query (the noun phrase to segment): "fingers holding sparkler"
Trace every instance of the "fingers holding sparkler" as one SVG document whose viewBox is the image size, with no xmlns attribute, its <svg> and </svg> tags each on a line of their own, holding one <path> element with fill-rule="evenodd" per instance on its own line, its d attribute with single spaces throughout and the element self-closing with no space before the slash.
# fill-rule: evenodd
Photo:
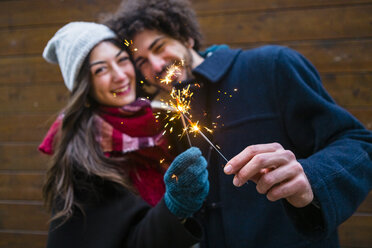
<svg viewBox="0 0 372 248">
<path fill-rule="evenodd" d="M 295 207 L 304 207 L 312 201 L 314 196 L 309 182 L 301 164 L 296 159 L 295 155 L 289 150 L 285 150 L 279 143 L 271 143 L 267 144 L 261 144 L 249 146 L 228 162 L 224 169 L 225 174 L 235 174 L 233 181 L 234 186 L 240 187 L 249 180 L 255 181 L 258 193 L 265 194 L 270 201 L 275 201 L 284 198 Z"/>
</svg>

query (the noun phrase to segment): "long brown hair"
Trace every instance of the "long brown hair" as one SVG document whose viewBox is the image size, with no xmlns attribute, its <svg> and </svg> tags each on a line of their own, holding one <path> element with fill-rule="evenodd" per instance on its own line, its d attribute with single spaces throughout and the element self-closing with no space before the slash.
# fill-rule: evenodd
<svg viewBox="0 0 372 248">
<path fill-rule="evenodd" d="M 95 181 L 111 183 L 116 186 L 132 189 L 128 179 L 125 175 L 117 169 L 124 159 L 106 157 L 102 151 L 99 144 L 95 139 L 97 131 L 93 114 L 98 105 L 89 95 L 91 88 L 91 77 L 89 67 L 89 54 L 83 64 L 67 105 L 63 110 L 64 115 L 61 127 L 53 145 L 54 151 L 43 189 L 43 195 L 45 204 L 49 211 L 53 210 L 54 214 L 50 221 L 61 218 L 65 221 L 72 216 L 74 209 L 79 209 L 84 213 L 82 205 L 80 200 L 77 196 L 77 191 L 84 192 L 90 192 L 95 190 L 94 183 Z M 111 40 L 107 40 L 122 49 L 119 41 Z"/>
</svg>

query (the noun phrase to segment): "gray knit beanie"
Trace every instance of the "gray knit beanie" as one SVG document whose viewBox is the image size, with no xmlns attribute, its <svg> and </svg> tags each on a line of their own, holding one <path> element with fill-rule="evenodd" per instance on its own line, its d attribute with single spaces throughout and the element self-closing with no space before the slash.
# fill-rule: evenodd
<svg viewBox="0 0 372 248">
<path fill-rule="evenodd" d="M 43 52 L 43 58 L 49 62 L 59 64 L 59 66 L 63 76 L 65 84 L 70 91 L 72 91 L 77 77 L 81 68 L 82 64 L 86 57 L 94 46 L 104 40 L 117 37 L 114 32 L 105 25 L 89 22 L 72 22 L 67 24 L 57 31 L 56 33 L 48 43 Z"/>
</svg>

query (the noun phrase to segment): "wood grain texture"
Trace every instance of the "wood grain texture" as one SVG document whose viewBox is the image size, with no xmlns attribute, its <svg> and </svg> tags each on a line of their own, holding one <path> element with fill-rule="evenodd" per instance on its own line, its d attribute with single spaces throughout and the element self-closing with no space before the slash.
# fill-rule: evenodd
<svg viewBox="0 0 372 248">
<path fill-rule="evenodd" d="M 342 246 L 352 247 L 359 248 L 370 248 L 372 244 L 372 237 L 371 233 L 372 227 L 372 215 L 365 216 L 363 215 L 354 215 L 339 227 L 339 232 L 340 242 Z"/>
<path fill-rule="evenodd" d="M 220 0 L 206 0 L 200 1 L 196 0 L 192 0 L 192 5 L 198 15 L 215 15 L 223 13 L 234 12 L 255 12 L 265 10 L 281 9 L 296 8 L 305 8 L 309 9 L 311 8 L 336 6 L 364 4 L 372 2 L 371 0 L 353 0 L 352 2 L 347 0 L 315 0 L 311 1 L 303 0 L 279 0 L 275 1 L 269 0 L 236 0 L 232 1 Z"/>
<path fill-rule="evenodd" d="M 45 233 L 36 233 L 38 234 L 30 233 L 15 233 L 10 231 L 6 232 L 1 232 L 0 230 L 0 247 L 13 248 L 45 248 L 46 244 L 47 236 Z"/>
<path fill-rule="evenodd" d="M 372 108 L 370 107 L 366 107 L 368 108 L 348 108 L 347 110 L 359 120 L 365 125 L 365 127 L 371 130 L 372 130 Z"/>
<path fill-rule="evenodd" d="M 298 9 L 278 11 L 272 11 L 259 13 L 253 12 L 234 14 L 230 14 L 207 16 L 199 18 L 201 27 L 207 44 L 216 43 L 244 43 L 261 42 L 270 43 L 299 40 L 313 40 L 363 38 L 372 38 L 371 26 L 372 18 L 370 14 L 372 11 L 372 4 L 364 6 L 354 6 L 313 9 L 309 10 Z M 0 55 L 8 55 L 40 54 L 50 38 L 62 25 L 50 25 L 46 26 L 26 27 L 8 30 L 0 30 L 0 50 Z"/>
<path fill-rule="evenodd" d="M 46 85 L 18 86 L 19 87 L 12 86 L 0 87 L 0 91 L 3 93 L 0 96 L 0 113 L 10 113 L 14 114 L 19 113 L 46 113 L 56 112 L 61 109 L 67 104 L 67 100 L 70 93 L 62 82 L 57 84 Z"/>
<path fill-rule="evenodd" d="M 107 13 L 111 13 L 116 10 L 120 0 L 103 1 L 95 0 L 78 0 L 80 1 L 70 0 L 59 1 L 55 0 L 35 0 L 31 1 L 25 0 L 20 0 L 16 1 L 0 1 L 0 27 L 17 26 L 43 25 L 48 24 L 62 24 L 74 20 L 94 21 L 99 19 L 102 14 Z M 302 0 L 280 0 L 276 1 L 268 0 L 236 0 L 232 1 L 220 0 L 204 0 L 202 1 L 192 0 L 192 5 L 198 16 L 209 15 L 217 15 L 222 13 L 235 12 L 255 12 L 265 10 L 296 8 L 310 8 L 351 5 L 357 5 L 371 3 L 372 1 L 368 0 L 353 0 L 352 2 L 345 0 L 316 0 L 312 1 Z"/>
<path fill-rule="evenodd" d="M 38 173 L 15 173 L 17 174 L 0 172 L 0 200 L 41 200 L 41 189 L 45 178 L 44 174 Z"/>
<path fill-rule="evenodd" d="M 363 202 L 359 207 L 357 210 L 358 213 L 368 214 L 372 214 L 372 192 L 369 193 L 369 194 Z"/>
<path fill-rule="evenodd" d="M 66 104 L 70 93 L 62 82 L 48 84 L 8 86 L 0 87 L 1 94 L 0 97 L 0 114 L 8 114 L 10 115 L 28 113 L 40 114 L 41 113 L 55 113 L 62 109 Z M 322 73 L 321 76 L 324 86 L 337 103 L 344 107 L 358 107 L 362 106 L 367 107 L 372 107 L 372 72 L 366 73 Z"/>
<path fill-rule="evenodd" d="M 312 9 L 298 9 L 277 11 L 253 12 L 208 16 L 203 16 L 199 18 L 201 27 L 207 43 L 238 43 L 265 42 L 269 43 L 283 41 L 306 40 L 340 39 L 351 38 L 372 37 L 371 28 L 372 14 L 372 4 L 370 5 Z"/>
<path fill-rule="evenodd" d="M 288 46 L 298 51 L 311 61 L 316 67 L 319 72 L 345 73 L 346 72 L 363 72 L 372 71 L 372 45 L 372 39 L 359 39 L 357 40 L 308 41 L 301 41 L 289 43 L 278 43 L 281 45 Z M 25 57 L 20 56 L 10 57 L 6 57 L 0 60 L 0 85 L 9 86 L 55 83 L 63 84 L 62 76 L 59 70 L 58 66 L 49 64 L 42 58 L 41 53 Z M 240 47 L 247 49 L 255 47 L 263 44 L 246 45 L 232 44 L 231 47 L 236 48 Z"/>
<path fill-rule="evenodd" d="M 329 73 L 325 74 L 322 74 L 321 77 L 324 85 L 326 89 L 335 100 L 338 104 L 346 108 L 359 107 L 370 107 L 372 110 L 372 73 L 354 73 L 334 74 Z"/>
<path fill-rule="evenodd" d="M 43 231 L 47 231 L 49 226 L 48 221 L 50 214 L 45 211 L 41 203 L 39 204 L 29 204 L 25 203 L 21 204 L 4 203 L 0 203 L 0 229 L 11 230 L 20 230 Z M 27 221 L 24 220 L 27 219 Z"/>
<path fill-rule="evenodd" d="M 77 1 L 73 0 L 65 0 L 61 1 L 57 0 L 34 0 L 30 1 L 26 0 L 22 0 L 18 1 L 0 1 L 0 28 L 10 26 L 14 27 L 19 26 L 42 25 L 49 24 L 63 24 L 74 20 L 85 21 L 97 21 L 102 13 L 110 12 L 114 12 L 121 0 L 100 1 L 98 0 L 81 0 Z"/>
<path fill-rule="evenodd" d="M 18 114 L 0 115 L 0 142 L 41 142 L 44 136 L 57 115 L 53 118 L 52 113 L 48 114 L 29 114 L 25 113 L 23 114 Z"/>
<path fill-rule="evenodd" d="M 62 75 L 59 69 L 58 65 L 53 65 L 48 63 L 43 59 L 41 54 L 25 57 L 21 56 L 9 57 L 5 57 L 0 60 L 0 86 L 6 85 L 9 86 L 26 85 L 30 85 L 38 83 L 50 83 L 57 82 L 63 84 L 63 80 Z"/>
<path fill-rule="evenodd" d="M 58 112 L 67 100 L 68 92 L 64 86 L 61 74 L 57 66 L 48 64 L 42 59 L 41 54 L 47 42 L 58 29 L 70 21 L 93 21 L 98 19 L 102 13 L 114 11 L 121 0 L 106 1 L 100 0 L 9 0 L 0 2 L 0 171 L 0 247 L 16 248 L 21 247 L 39 248 L 45 246 L 48 214 L 44 212 L 41 203 L 41 190 L 47 166 L 47 157 L 40 154 L 36 149 Z M 325 87 L 336 102 L 352 113 L 368 128 L 372 130 L 372 55 L 372 0 L 280 0 L 276 1 L 268 0 L 206 0 L 200 1 L 192 0 L 192 4 L 196 11 L 205 39 L 205 45 L 223 43 L 235 48 L 251 48 L 270 43 L 288 46 L 300 52 L 313 63 L 319 72 Z M 340 227 L 340 239 L 342 247 L 359 248 L 372 247 L 372 193 L 370 193 L 354 215 Z"/>
<path fill-rule="evenodd" d="M 6 170 L 7 171 L 41 171 L 47 169 L 48 160 L 49 156 L 41 154 L 37 149 L 39 143 L 27 143 L 29 144 L 21 143 L 6 143 L 4 144 L 0 144 L 0 171 Z"/>
</svg>

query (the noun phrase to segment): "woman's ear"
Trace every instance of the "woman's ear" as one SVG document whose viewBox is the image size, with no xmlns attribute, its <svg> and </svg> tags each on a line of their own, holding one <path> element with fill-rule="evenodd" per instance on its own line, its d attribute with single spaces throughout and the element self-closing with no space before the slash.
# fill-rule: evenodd
<svg viewBox="0 0 372 248">
<path fill-rule="evenodd" d="M 189 38 L 187 42 L 186 43 L 186 47 L 189 48 L 193 48 L 195 44 L 195 42 L 193 38 Z"/>
</svg>

